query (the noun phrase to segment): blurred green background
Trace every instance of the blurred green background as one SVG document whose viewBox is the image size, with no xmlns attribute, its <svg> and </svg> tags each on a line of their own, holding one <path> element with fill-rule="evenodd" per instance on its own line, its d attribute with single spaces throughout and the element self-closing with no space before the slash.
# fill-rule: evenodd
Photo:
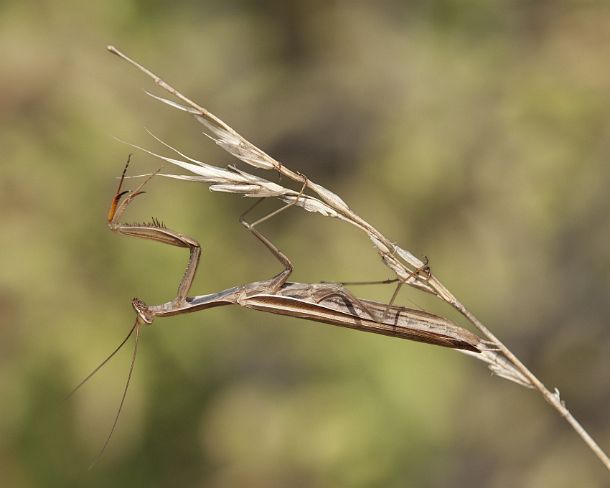
<svg viewBox="0 0 610 488">
<path fill-rule="evenodd" d="M 385 486 L 606 487 L 609 475 L 569 428 L 536 394 L 491 376 L 482 364 L 448 350 L 233 308 L 159 320 L 143 331 L 134 377 L 116 433 L 99 465 L 88 471 L 111 426 L 128 369 L 129 347 L 71 400 L 63 397 L 119 342 L 133 322 L 132 296 L 157 304 L 174 296 L 188 254 L 183 250 L 114 235 L 106 227 L 105 214 L 129 149 L 112 136 L 159 150 L 145 128 L 194 157 L 222 165 L 234 162 L 201 134 L 202 128 L 188 117 L 148 98 L 142 90 L 155 90 L 150 81 L 105 51 L 106 44 L 115 44 L 218 115 L 276 158 L 340 194 L 354 210 L 409 251 L 430 257 L 434 272 L 552 388 L 557 386 L 574 413 L 606 450 L 610 449 L 610 302 L 610 6 L 607 2 L 359 1 L 123 1 L 3 1 L 0 5 L 0 146 L 2 150 L 0 268 L 0 485 L 8 487 L 68 486 L 349 487 Z M 280 267 L 236 221 L 248 203 L 236 195 L 212 194 L 201 184 L 156 179 L 126 215 L 126 221 L 158 219 L 202 242 L 204 252 L 194 293 L 204 293 L 272 276 Z M 263 231 L 295 261 L 294 281 L 383 279 L 389 276 L 366 237 L 345 224 L 294 209 L 263 225 Z M 406 290 L 400 300 L 456 317 L 431 298 Z M 158 161 L 136 152 L 131 172 L 156 170 Z M 392 289 L 370 286 L 357 293 L 387 301 Z"/>
</svg>

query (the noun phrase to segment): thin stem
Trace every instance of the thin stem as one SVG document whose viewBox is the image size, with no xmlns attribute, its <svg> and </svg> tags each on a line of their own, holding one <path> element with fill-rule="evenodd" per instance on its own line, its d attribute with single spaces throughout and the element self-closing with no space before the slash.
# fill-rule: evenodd
<svg viewBox="0 0 610 488">
<path fill-rule="evenodd" d="M 519 370 L 542 395 L 545 400 L 558 411 L 561 416 L 569 423 L 576 432 L 604 465 L 609 472 L 610 470 L 610 459 L 591 436 L 574 417 L 561 399 L 557 389 L 555 393 L 551 393 L 545 386 L 514 354 L 481 322 L 460 302 L 457 299 L 450 304 L 464 316 L 482 333 L 487 337 L 512 364 L 515 368 Z"/>
</svg>

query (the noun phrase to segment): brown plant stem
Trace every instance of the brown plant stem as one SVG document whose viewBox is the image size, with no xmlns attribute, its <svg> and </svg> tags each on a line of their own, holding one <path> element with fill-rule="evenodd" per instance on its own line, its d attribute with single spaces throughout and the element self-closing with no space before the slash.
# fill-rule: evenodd
<svg viewBox="0 0 610 488">
<path fill-rule="evenodd" d="M 364 231 L 374 244 L 383 261 L 397 276 L 401 282 L 435 295 L 457 310 L 492 343 L 495 348 L 527 379 L 531 386 L 539 391 L 543 397 L 571 426 L 606 468 L 610 472 L 610 459 L 571 413 L 561 399 L 558 390 L 552 394 L 530 370 L 431 273 L 423 277 L 419 275 L 424 263 L 412 254 L 391 242 L 379 231 L 355 213 L 338 196 L 299 173 L 291 170 L 248 141 L 220 119 L 181 93 L 149 70 L 127 56 L 113 46 L 108 46 L 108 50 L 134 66 L 151 78 L 159 86 L 186 104 L 182 106 L 170 101 L 154 96 L 158 99 L 193 116 L 215 134 L 217 143 L 228 152 L 245 163 L 258 168 L 277 171 L 284 176 L 302 185 L 303 189 L 313 192 L 341 218 Z"/>
</svg>

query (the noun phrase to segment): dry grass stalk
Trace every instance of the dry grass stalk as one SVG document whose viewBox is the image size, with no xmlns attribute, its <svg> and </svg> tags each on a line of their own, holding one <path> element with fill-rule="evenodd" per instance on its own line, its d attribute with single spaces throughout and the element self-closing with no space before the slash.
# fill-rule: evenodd
<svg viewBox="0 0 610 488">
<path fill-rule="evenodd" d="M 313 182 L 303 175 L 288 168 L 251 143 L 220 119 L 176 90 L 153 73 L 112 46 L 108 46 L 108 50 L 131 64 L 150 77 L 159 86 L 185 104 L 179 103 L 148 93 L 152 97 L 172 107 L 190 114 L 209 131 L 208 136 L 227 152 L 243 162 L 253 167 L 277 172 L 302 186 L 301 192 L 289 189 L 233 167 L 226 169 L 215 167 L 188 157 L 161 141 L 165 145 L 185 160 L 180 160 L 167 157 L 139 148 L 165 161 L 190 171 L 194 175 L 183 175 L 167 174 L 163 176 L 181 179 L 209 183 L 212 190 L 236 193 L 251 197 L 275 197 L 289 204 L 295 204 L 309 211 L 337 218 L 356 226 L 367 234 L 384 262 L 397 276 L 398 286 L 408 285 L 436 296 L 456 309 L 485 336 L 490 347 L 481 353 L 471 354 L 488 363 L 493 372 L 507 379 L 538 390 L 544 398 L 567 421 L 610 472 L 610 459 L 570 412 L 561 399 L 557 388 L 553 393 L 471 312 L 432 274 L 427 264 L 408 251 L 394 244 L 375 228 L 359 216 L 338 196 L 324 187 Z"/>
</svg>

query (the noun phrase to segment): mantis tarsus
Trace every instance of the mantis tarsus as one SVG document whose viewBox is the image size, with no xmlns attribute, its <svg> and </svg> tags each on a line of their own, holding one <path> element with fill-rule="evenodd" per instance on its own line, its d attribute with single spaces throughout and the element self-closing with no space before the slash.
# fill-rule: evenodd
<svg viewBox="0 0 610 488">
<path fill-rule="evenodd" d="M 306 319 L 319 322 L 456 349 L 477 356 L 487 351 L 486 342 L 471 332 L 458 326 L 446 319 L 423 311 L 356 298 L 342 283 L 296 283 L 287 281 L 294 268 L 289 258 L 254 227 L 292 205 L 288 204 L 251 224 L 245 220 L 245 216 L 253 207 L 247 210 L 238 220 L 248 230 L 279 260 L 285 269 L 269 279 L 240 285 L 214 293 L 189 297 L 189 292 L 197 270 L 201 254 L 201 248 L 198 242 L 192 238 L 170 229 L 155 218 L 149 223 L 121 223 L 120 219 L 135 197 L 144 193 L 143 188 L 155 174 L 151 175 L 134 190 L 122 190 L 129 159 L 128 158 L 108 213 L 108 225 L 113 232 L 189 249 L 190 256 L 184 275 L 179 284 L 176 297 L 165 303 L 150 306 L 137 297 L 132 300 L 132 305 L 137 314 L 134 325 L 127 336 L 116 349 L 72 391 L 77 390 L 119 351 L 135 331 L 135 342 L 128 376 L 114 422 L 98 457 L 103 453 L 116 427 L 123 406 L 135 363 L 140 329 L 142 325 L 152 323 L 155 318 L 193 312 L 219 306 L 236 305 L 260 311 Z"/>
</svg>

